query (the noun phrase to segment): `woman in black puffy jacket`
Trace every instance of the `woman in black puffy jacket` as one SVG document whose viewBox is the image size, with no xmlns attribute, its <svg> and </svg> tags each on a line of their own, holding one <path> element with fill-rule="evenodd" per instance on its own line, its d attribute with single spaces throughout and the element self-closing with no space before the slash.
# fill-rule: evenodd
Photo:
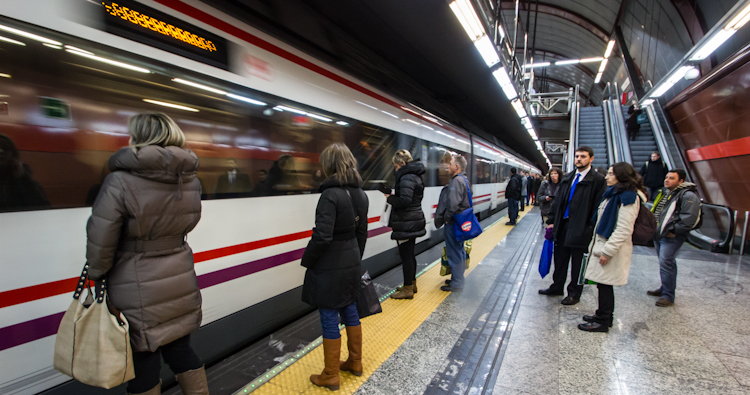
<svg viewBox="0 0 750 395">
<path fill-rule="evenodd" d="M 409 151 L 403 149 L 396 152 L 392 161 L 396 170 L 395 194 L 391 195 L 386 194 L 387 202 L 393 206 L 390 221 L 392 231 L 391 238 L 397 241 L 403 267 L 404 283 L 390 298 L 397 299 L 412 299 L 417 290 L 416 283 L 416 270 L 417 264 L 415 254 L 416 238 L 426 235 L 426 221 L 421 205 L 424 194 L 423 174 L 425 174 L 425 166 L 418 160 L 413 160 Z"/>
</svg>

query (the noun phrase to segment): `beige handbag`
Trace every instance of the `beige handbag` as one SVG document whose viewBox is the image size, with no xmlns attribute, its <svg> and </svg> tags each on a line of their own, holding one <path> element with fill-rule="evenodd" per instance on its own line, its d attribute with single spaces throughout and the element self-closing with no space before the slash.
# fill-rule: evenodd
<svg viewBox="0 0 750 395">
<path fill-rule="evenodd" d="M 85 265 L 71 303 L 60 324 L 55 343 L 54 366 L 57 370 L 84 384 L 109 389 L 131 380 L 135 377 L 129 331 L 129 325 L 123 314 L 110 306 L 106 291 L 106 280 L 102 280 L 100 285 L 96 285 L 94 296 L 88 281 L 88 265 Z M 88 294 L 84 302 L 79 301 L 83 290 L 88 288 Z"/>
</svg>

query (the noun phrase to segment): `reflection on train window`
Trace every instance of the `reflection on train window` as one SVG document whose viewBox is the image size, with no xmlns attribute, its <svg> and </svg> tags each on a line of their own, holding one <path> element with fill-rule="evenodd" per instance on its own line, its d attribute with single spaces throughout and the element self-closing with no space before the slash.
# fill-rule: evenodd
<svg viewBox="0 0 750 395">
<path fill-rule="evenodd" d="M 70 119 L 70 115 L 71 113 L 69 104 L 63 100 L 47 97 L 40 97 L 40 107 L 43 115 L 51 118 Z"/>
</svg>

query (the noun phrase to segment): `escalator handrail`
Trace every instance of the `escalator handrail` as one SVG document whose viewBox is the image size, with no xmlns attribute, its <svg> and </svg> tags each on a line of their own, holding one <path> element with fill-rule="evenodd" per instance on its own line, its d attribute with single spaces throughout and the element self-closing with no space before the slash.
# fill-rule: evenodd
<svg viewBox="0 0 750 395">
<path fill-rule="evenodd" d="M 729 225 L 726 237 L 722 240 L 717 240 L 717 246 L 721 249 L 728 248 L 735 236 L 735 229 L 736 225 L 734 219 L 734 214 L 735 210 L 727 206 L 702 202 L 701 209 L 704 213 L 706 208 L 710 208 L 725 211 L 727 216 L 729 219 Z M 700 229 L 696 229 L 689 232 L 693 237 L 705 239 L 712 238 L 700 232 Z"/>
<path fill-rule="evenodd" d="M 608 161 L 607 165 L 612 166 L 617 160 L 617 156 L 613 147 L 612 126 L 610 121 L 609 110 L 609 100 L 604 100 L 602 104 L 603 118 L 605 129 L 605 140 L 607 148 Z"/>
</svg>

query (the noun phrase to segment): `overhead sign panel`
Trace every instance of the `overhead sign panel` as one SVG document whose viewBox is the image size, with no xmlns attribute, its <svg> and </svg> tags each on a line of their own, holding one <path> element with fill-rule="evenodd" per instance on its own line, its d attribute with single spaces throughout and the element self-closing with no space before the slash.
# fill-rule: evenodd
<svg viewBox="0 0 750 395">
<path fill-rule="evenodd" d="M 225 69 L 228 69 L 227 41 L 223 38 L 164 13 L 131 0 L 119 0 L 115 1 L 101 1 L 103 17 L 105 22 L 104 28 L 107 32 L 136 41 L 201 62 Z"/>
</svg>

